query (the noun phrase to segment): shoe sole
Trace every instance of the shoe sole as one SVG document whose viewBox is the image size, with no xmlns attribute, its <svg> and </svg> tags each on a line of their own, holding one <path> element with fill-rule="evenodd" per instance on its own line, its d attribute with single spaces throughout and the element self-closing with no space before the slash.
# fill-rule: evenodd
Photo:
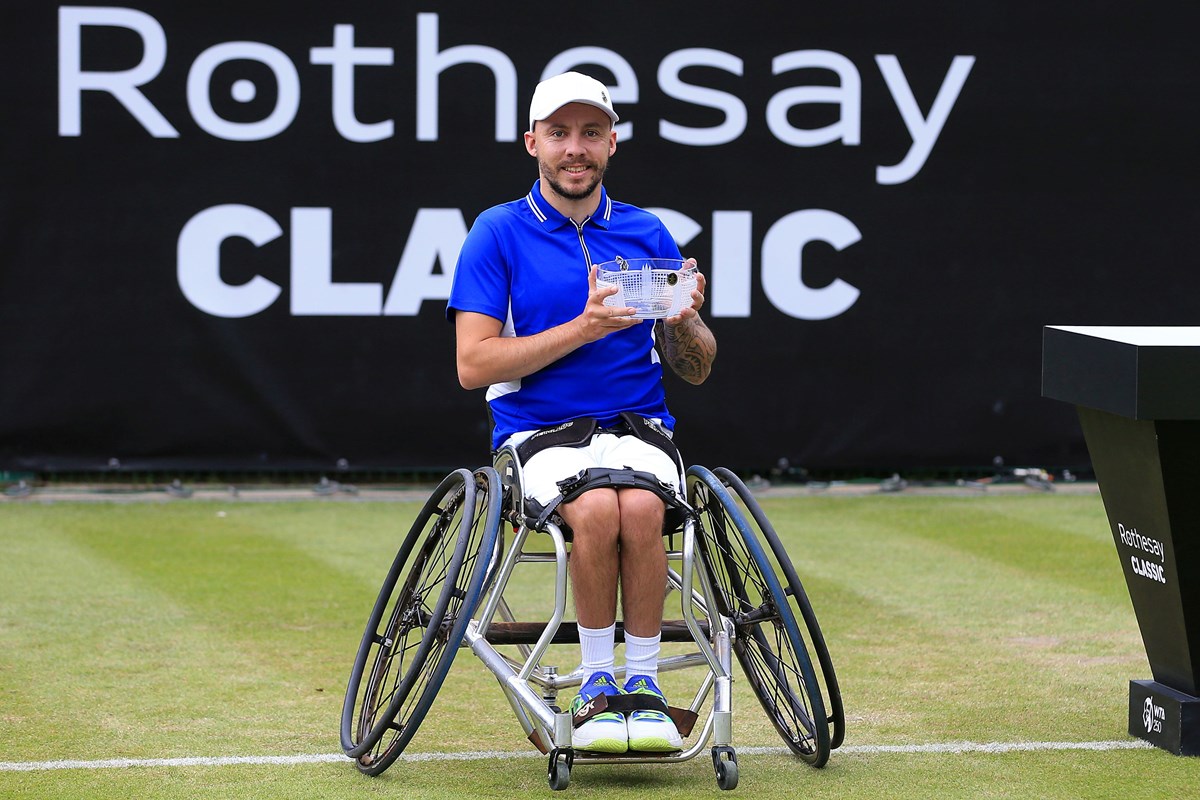
<svg viewBox="0 0 1200 800">
<path fill-rule="evenodd" d="M 682 744 L 676 745 L 664 738 L 658 737 L 641 737 L 643 738 L 631 739 L 628 743 L 628 749 L 632 751 L 645 752 L 674 752 L 682 749 Z"/>
<path fill-rule="evenodd" d="M 609 754 L 622 754 L 628 751 L 628 745 L 625 741 L 613 739 L 599 739 L 586 744 L 582 744 L 578 742 L 573 742 L 574 748 L 581 751 L 602 753 Z"/>
</svg>

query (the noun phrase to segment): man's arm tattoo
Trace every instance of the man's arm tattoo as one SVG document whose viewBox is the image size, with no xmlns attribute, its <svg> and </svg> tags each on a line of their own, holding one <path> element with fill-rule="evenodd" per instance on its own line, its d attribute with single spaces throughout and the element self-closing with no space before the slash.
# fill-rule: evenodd
<svg viewBox="0 0 1200 800">
<path fill-rule="evenodd" d="M 684 323 L 673 326 L 661 323 L 663 348 L 664 357 L 674 372 L 689 383 L 698 384 L 704 381 L 709 374 L 716 350 L 715 338 L 705 324 L 696 317 Z"/>
</svg>

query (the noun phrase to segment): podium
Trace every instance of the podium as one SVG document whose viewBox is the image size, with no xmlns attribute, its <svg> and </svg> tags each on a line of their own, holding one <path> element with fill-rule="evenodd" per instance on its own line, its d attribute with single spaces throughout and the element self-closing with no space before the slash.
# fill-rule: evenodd
<svg viewBox="0 0 1200 800">
<path fill-rule="evenodd" d="M 1200 327 L 1100 327 L 1046 326 L 1043 331 L 1042 395 L 1075 404 L 1154 679 L 1130 682 L 1129 733 L 1178 755 L 1200 755 L 1200 416 Z"/>
</svg>

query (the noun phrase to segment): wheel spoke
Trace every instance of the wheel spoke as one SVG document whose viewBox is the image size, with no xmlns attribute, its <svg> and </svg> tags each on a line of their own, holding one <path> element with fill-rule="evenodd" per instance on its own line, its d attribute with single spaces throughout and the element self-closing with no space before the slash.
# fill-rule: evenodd
<svg viewBox="0 0 1200 800">
<path fill-rule="evenodd" d="M 489 560 L 500 527 L 499 478 L 494 469 L 485 468 L 475 473 L 460 469 L 446 478 L 423 508 L 402 547 L 380 594 L 375 613 L 389 621 L 363 640 L 343 713 L 343 748 L 355 759 L 360 771 L 377 775 L 393 763 L 409 742 L 428 711 L 465 634 L 465 623 L 479 599 L 485 576 L 480 572 L 479 551 L 486 551 Z M 369 675 L 355 688 L 353 682 L 363 663 L 371 663 Z M 347 726 L 352 714 L 357 723 L 357 736 L 347 736 Z"/>
<path fill-rule="evenodd" d="M 820 689 L 814 678 L 810 657 L 789 599 L 790 595 L 784 588 L 757 535 L 759 517 L 738 504 L 718 477 L 700 467 L 689 471 L 689 500 L 699 514 L 697 545 L 713 587 L 718 612 L 732 620 L 736 633 L 733 646 L 749 683 L 772 722 L 791 749 L 807 761 L 819 767 L 827 761 L 830 741 Z"/>
</svg>

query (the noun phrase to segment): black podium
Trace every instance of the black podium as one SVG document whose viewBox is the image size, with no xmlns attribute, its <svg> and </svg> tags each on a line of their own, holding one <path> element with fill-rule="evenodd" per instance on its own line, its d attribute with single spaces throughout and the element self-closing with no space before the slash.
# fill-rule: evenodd
<svg viewBox="0 0 1200 800">
<path fill-rule="evenodd" d="M 1179 755 L 1200 755 L 1200 441 L 1200 327 L 1172 328 L 1047 326 L 1043 333 L 1042 396 L 1075 403 L 1154 679 L 1130 681 L 1129 733 Z"/>
</svg>

